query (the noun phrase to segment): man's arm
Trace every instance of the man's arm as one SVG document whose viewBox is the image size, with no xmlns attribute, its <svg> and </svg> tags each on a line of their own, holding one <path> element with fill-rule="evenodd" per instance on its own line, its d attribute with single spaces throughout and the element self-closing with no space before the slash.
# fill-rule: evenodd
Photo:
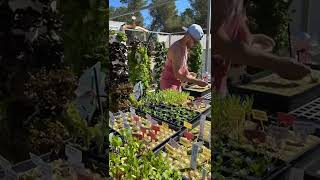
<svg viewBox="0 0 320 180">
<path fill-rule="evenodd" d="M 218 54 L 220 54 L 226 58 L 231 60 L 235 64 L 240 64 L 252 66 L 264 69 L 268 69 L 273 71 L 277 73 L 284 78 L 294 80 L 300 79 L 310 73 L 310 69 L 309 69 L 302 65 L 294 62 L 290 58 L 280 57 L 276 56 L 270 53 L 267 53 L 261 50 L 250 47 L 247 43 L 244 42 L 232 41 L 224 31 L 221 27 L 216 32 L 214 39 L 214 47 Z"/>
<path fill-rule="evenodd" d="M 199 85 L 200 86 L 206 86 L 207 84 L 207 83 L 201 80 L 197 79 L 192 76 L 191 76 L 188 74 L 184 74 L 180 72 L 180 70 L 183 64 L 182 63 L 182 55 L 179 53 L 178 52 L 180 51 L 172 52 L 172 50 L 171 48 L 170 53 L 172 53 L 172 57 L 175 58 L 172 60 L 173 66 L 173 70 L 175 77 L 179 79 L 183 82 L 187 82 Z"/>
</svg>

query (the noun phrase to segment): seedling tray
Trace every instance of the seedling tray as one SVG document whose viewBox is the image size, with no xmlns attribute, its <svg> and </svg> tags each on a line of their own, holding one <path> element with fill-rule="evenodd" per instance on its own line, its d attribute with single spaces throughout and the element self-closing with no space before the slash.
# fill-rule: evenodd
<svg viewBox="0 0 320 180">
<path fill-rule="evenodd" d="M 251 160 L 257 159 L 252 157 L 256 157 L 258 158 L 262 156 L 262 155 L 255 152 L 250 152 L 246 150 L 239 147 L 235 147 L 228 145 L 224 146 L 227 147 L 228 151 L 222 154 L 221 153 L 223 152 L 213 152 L 216 154 L 221 154 L 224 160 L 222 164 L 221 172 L 226 176 L 235 176 L 242 179 L 252 180 L 273 179 L 278 175 L 284 171 L 290 166 L 283 161 L 274 158 L 272 159 L 274 163 L 270 166 L 268 171 L 261 177 L 256 177 L 249 174 L 250 175 L 243 175 L 239 174 L 239 171 L 234 169 L 231 167 L 232 159 L 235 157 L 243 157 L 241 158 L 244 162 L 247 158 L 252 158 Z M 244 163 L 242 169 L 246 169 L 247 165 Z M 233 154 L 235 155 L 231 155 L 231 153 Z"/>
<path fill-rule="evenodd" d="M 149 113 L 146 111 L 142 109 L 138 109 L 137 111 L 144 114 L 148 113 L 151 116 L 156 120 L 160 122 L 162 121 L 172 125 L 173 126 L 177 127 L 179 129 L 183 126 L 183 122 L 186 121 L 192 124 L 193 124 L 198 121 L 200 116 L 201 116 L 201 113 L 193 111 L 187 109 L 182 107 L 170 106 L 162 104 L 158 105 L 145 105 L 148 109 Z M 178 110 L 178 108 L 179 108 L 187 114 L 183 115 L 182 116 L 183 112 L 179 111 L 174 114 L 173 110 Z M 190 114 L 194 114 L 193 117 L 190 117 Z M 181 121 L 178 121 L 177 118 L 181 118 Z"/>
<path fill-rule="evenodd" d="M 317 124 L 320 125 L 320 98 L 318 98 L 290 112 L 290 114 L 292 114 L 296 116 L 304 118 L 308 120 L 311 120 L 312 122 Z"/>
<path fill-rule="evenodd" d="M 211 92 L 208 93 L 203 96 L 203 98 L 207 100 L 211 100 Z"/>
<path fill-rule="evenodd" d="M 178 135 L 180 130 L 181 129 L 177 127 L 167 123 L 170 129 L 175 131 L 174 133 L 163 141 L 159 142 L 158 143 L 153 149 L 152 147 L 152 151 L 155 151 L 162 146 L 172 138 Z M 146 115 L 140 112 L 136 112 L 136 114 L 140 116 L 141 117 L 147 118 L 143 116 L 145 116 Z M 120 115 L 120 113 L 116 113 L 115 116 L 116 120 Z M 111 130 L 117 133 L 119 136 L 119 132 L 118 132 L 114 129 L 110 128 L 113 129 Z M 158 120 L 158 124 L 162 125 L 163 122 L 159 121 Z M 124 113 L 126 113 L 129 111 L 124 111 Z"/>
<path fill-rule="evenodd" d="M 180 132 L 179 135 L 171 139 L 174 141 L 179 142 L 179 140 L 182 136 L 183 138 L 183 134 L 185 130 L 184 130 Z M 162 152 L 160 151 L 165 152 L 166 152 L 165 145 L 163 145 L 163 146 L 156 150 L 154 153 L 157 153 L 155 154 Z M 191 179 L 187 179 L 189 178 L 184 176 L 181 178 L 184 180 L 189 180 Z M 207 143 L 204 143 L 204 145 L 205 147 L 210 149 Z M 229 157 L 224 157 L 227 158 Z"/>
<path fill-rule="evenodd" d="M 189 92 L 190 96 L 196 97 L 200 97 L 204 96 L 209 93 L 210 93 L 211 89 L 210 85 L 209 87 L 202 88 L 198 88 L 194 85 L 190 86 L 188 85 L 184 87 L 183 86 L 182 90 L 188 92 Z"/>
<path fill-rule="evenodd" d="M 253 80 L 251 83 L 243 85 L 231 86 L 230 90 L 231 93 L 236 94 L 243 96 L 248 95 L 253 95 L 254 99 L 254 108 L 257 109 L 266 110 L 272 112 L 278 112 L 280 111 L 285 112 L 289 112 L 303 105 L 320 96 L 320 80 L 316 83 L 310 83 L 310 78 L 306 76 L 306 79 L 299 81 L 292 81 L 292 82 L 279 78 L 276 74 L 271 74 L 271 75 Z M 320 77 L 319 71 L 314 71 L 315 77 Z"/>
</svg>

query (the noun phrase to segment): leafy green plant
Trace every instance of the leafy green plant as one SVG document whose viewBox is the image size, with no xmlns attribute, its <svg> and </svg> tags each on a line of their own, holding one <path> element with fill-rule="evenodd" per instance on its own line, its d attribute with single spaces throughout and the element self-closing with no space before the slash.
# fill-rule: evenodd
<svg viewBox="0 0 320 180">
<path fill-rule="evenodd" d="M 109 107 L 111 112 L 116 112 L 120 110 L 124 110 L 129 108 L 131 104 L 130 101 L 130 96 L 133 91 L 133 86 L 129 83 L 120 83 L 120 84 L 112 86 L 113 91 L 110 92 L 109 96 L 110 96 L 109 100 L 110 100 L 109 104 L 111 105 Z"/>
<path fill-rule="evenodd" d="M 188 58 L 188 66 L 190 71 L 198 74 L 199 75 L 201 74 L 202 58 L 202 47 L 200 43 L 197 43 L 192 49 L 190 54 Z"/>
<path fill-rule="evenodd" d="M 73 74 L 69 68 L 57 68 L 59 67 L 50 69 L 43 68 L 38 72 L 30 73 L 30 77 L 29 81 L 25 85 L 25 95 L 31 100 L 38 111 L 35 115 L 34 113 L 33 121 L 37 121 L 37 118 L 47 118 L 59 116 L 66 108 L 69 102 L 71 102 L 75 96 L 74 92 L 77 86 L 76 78 Z"/>
<path fill-rule="evenodd" d="M 212 115 L 213 131 L 216 136 L 219 137 L 227 136 L 233 139 L 235 139 L 239 142 L 243 139 L 243 135 L 245 116 L 246 112 L 252 108 L 251 106 L 252 102 L 252 98 L 246 98 L 241 103 L 241 98 L 233 95 L 223 98 L 216 94 L 213 95 Z"/>
<path fill-rule="evenodd" d="M 104 136 L 107 131 L 107 128 L 103 126 L 103 124 L 102 120 L 94 126 L 92 127 L 88 126 L 88 124 L 85 120 L 81 118 L 79 113 L 75 105 L 76 104 L 70 103 L 68 106 L 67 111 L 63 120 L 63 123 L 69 132 L 72 139 L 74 140 L 79 139 L 83 140 L 84 144 L 82 144 L 84 148 L 89 148 L 90 145 L 93 139 L 97 141 L 99 146 L 100 152 L 102 151 L 103 144 L 103 140 Z"/>
<path fill-rule="evenodd" d="M 120 134 L 126 141 L 126 143 L 123 142 L 119 136 L 113 135 L 109 135 L 109 139 L 111 146 L 111 151 L 109 155 L 109 159 L 110 175 L 118 180 L 123 179 L 131 179 L 135 180 L 142 179 L 181 179 L 180 172 L 170 167 L 168 157 L 163 156 L 161 153 L 156 155 L 151 151 L 146 149 L 143 143 L 132 136 L 128 129 L 120 129 Z M 140 158 L 137 157 L 138 154 L 142 154 Z"/>
<path fill-rule="evenodd" d="M 157 42 L 156 45 L 155 52 L 155 56 L 154 63 L 155 61 L 154 71 L 154 79 L 159 86 L 161 74 L 166 60 L 167 50 L 165 47 L 165 43 L 163 42 Z"/>
<path fill-rule="evenodd" d="M 66 0 L 61 3 L 59 8 L 61 13 L 64 15 L 63 20 L 63 28 L 64 52 L 64 57 L 65 63 L 71 66 L 73 71 L 76 75 L 80 75 L 85 69 L 91 67 L 99 61 L 101 61 L 103 65 L 105 61 L 108 61 L 107 47 L 108 39 L 107 33 L 108 13 L 107 2 L 103 1 L 96 0 L 86 1 Z M 104 47 L 104 51 L 96 51 L 100 47 Z M 103 57 L 99 59 L 93 58 L 87 58 L 90 57 Z"/>
<path fill-rule="evenodd" d="M 129 81 L 133 84 L 135 84 L 141 81 L 144 87 L 144 89 L 148 89 L 152 79 L 151 76 L 151 62 L 149 57 L 147 53 L 147 48 L 142 44 L 144 43 L 136 42 L 132 42 L 131 45 L 130 51 L 128 56 L 129 76 Z"/>
<path fill-rule="evenodd" d="M 119 42 L 126 42 L 128 39 L 125 33 L 121 32 L 117 33 L 116 37 Z"/>
<path fill-rule="evenodd" d="M 188 101 L 193 99 L 190 95 L 189 97 L 189 93 L 185 92 L 181 92 L 174 90 L 170 90 L 164 90 L 156 92 L 151 92 L 146 94 L 146 96 L 141 99 L 142 104 L 150 104 L 148 103 L 157 104 L 164 103 L 170 105 L 182 105 L 187 103 Z"/>
</svg>

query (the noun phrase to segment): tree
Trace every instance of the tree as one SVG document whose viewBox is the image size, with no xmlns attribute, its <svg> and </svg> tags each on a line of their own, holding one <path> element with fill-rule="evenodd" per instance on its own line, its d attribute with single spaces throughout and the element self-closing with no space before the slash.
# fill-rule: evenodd
<svg viewBox="0 0 320 180">
<path fill-rule="evenodd" d="M 187 27 L 194 23 L 195 23 L 194 14 L 193 10 L 189 8 L 188 8 L 181 14 L 180 18 L 181 16 L 181 25 Z"/>
<path fill-rule="evenodd" d="M 126 6 L 118 7 L 119 8 L 111 7 L 110 10 L 110 17 L 111 17 L 124 14 L 130 12 L 141 9 L 143 7 L 147 5 L 147 0 L 120 0 L 121 3 L 126 4 Z M 138 13 L 131 14 L 114 19 L 113 20 L 126 22 L 131 24 L 132 22 L 132 21 L 131 17 L 134 16 L 137 18 L 136 21 L 141 23 L 138 24 L 142 27 L 144 23 L 144 19 L 140 12 L 136 12 Z"/>
<path fill-rule="evenodd" d="M 154 18 L 153 19 L 151 26 L 151 30 L 159 30 L 165 32 L 174 32 L 181 31 L 181 19 L 178 14 L 174 0 L 170 0 L 170 2 L 162 6 L 159 6 L 155 8 L 150 11 L 150 15 Z M 152 0 L 152 4 L 156 5 L 157 4 L 161 2 L 163 0 Z"/>
<path fill-rule="evenodd" d="M 189 0 L 191 6 L 193 11 L 194 22 L 198 24 L 203 28 L 207 26 L 207 15 L 208 11 L 207 10 L 208 6 L 207 3 L 208 0 Z"/>
</svg>

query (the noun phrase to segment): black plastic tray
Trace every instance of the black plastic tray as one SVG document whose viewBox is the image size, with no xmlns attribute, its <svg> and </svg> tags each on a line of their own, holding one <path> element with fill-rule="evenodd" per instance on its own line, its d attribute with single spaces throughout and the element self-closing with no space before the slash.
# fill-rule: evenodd
<svg viewBox="0 0 320 180">
<path fill-rule="evenodd" d="M 275 166 L 268 172 L 262 177 L 258 178 L 259 177 L 247 176 L 244 177 L 236 174 L 238 173 L 232 169 L 227 168 L 226 166 L 231 163 L 231 160 L 227 160 L 226 162 L 223 162 L 221 170 L 222 174 L 233 176 L 236 176 L 242 179 L 253 180 L 265 180 L 265 179 L 269 180 L 274 179 L 288 168 L 289 168 L 289 164 L 288 164 L 281 160 L 276 159 L 272 159 L 275 160 L 277 162 Z M 262 155 L 254 152 L 251 152 L 239 147 L 236 147 L 228 146 L 232 148 L 232 150 L 238 151 L 239 153 L 245 157 L 252 153 L 257 156 Z M 226 155 L 222 155 L 222 157 L 229 158 L 229 159 L 233 157 Z M 213 152 L 216 154 L 220 154 L 222 152 L 217 151 Z"/>
<path fill-rule="evenodd" d="M 181 136 L 182 138 L 184 131 L 185 133 L 185 129 L 183 130 L 181 130 L 179 134 L 173 138 L 172 139 L 172 140 L 177 142 L 180 138 Z M 166 152 L 165 151 L 165 144 L 162 144 L 164 145 L 158 148 L 158 149 L 154 151 L 155 154 L 160 153 L 162 151 Z M 208 143 L 204 142 L 204 146 L 208 148 L 209 147 Z M 188 178 L 184 176 L 183 175 L 182 180 L 188 180 Z"/>
<path fill-rule="evenodd" d="M 281 111 L 282 112 L 289 112 L 315 99 L 316 98 L 320 97 L 320 85 L 318 85 L 300 94 L 295 95 L 290 97 L 283 96 L 275 94 L 269 93 L 253 90 L 242 88 L 236 85 L 230 87 L 230 93 L 235 94 L 242 96 L 248 96 L 246 95 L 253 96 L 254 98 L 254 102 L 253 106 L 255 109 L 259 109 L 267 111 L 272 113 Z M 271 73 L 269 72 L 265 72 L 253 77 L 252 79 L 255 80 L 268 75 Z"/>
<path fill-rule="evenodd" d="M 190 96 L 197 97 L 201 97 L 207 95 L 209 92 L 210 94 L 211 89 L 212 88 L 210 88 L 206 90 L 201 92 L 195 91 L 189 90 L 191 89 L 182 88 L 183 91 L 188 92 Z"/>
<path fill-rule="evenodd" d="M 169 128 L 177 132 L 175 132 L 175 133 L 160 143 L 152 149 L 152 151 L 156 151 L 157 149 L 161 147 L 165 144 L 172 138 L 173 138 L 179 134 L 181 129 L 171 124 L 168 124 Z M 136 111 L 137 115 L 142 116 L 144 116 L 145 119 L 145 114 L 138 111 L 137 112 Z M 114 129 L 110 128 L 112 130 L 110 131 L 116 132 L 119 136 L 119 133 Z M 115 113 L 115 117 L 120 116 L 120 114 L 119 113 Z M 162 125 L 162 121 L 158 121 L 159 124 Z M 128 110 L 122 112 L 124 112 L 124 113 L 128 112 Z"/>
<path fill-rule="evenodd" d="M 156 116 L 150 114 L 150 116 L 151 116 L 156 120 L 160 122 L 162 122 L 162 121 L 172 125 L 173 126 L 174 126 L 180 129 L 183 128 L 183 121 L 187 120 L 186 119 L 182 120 L 180 124 L 177 124 L 173 122 L 166 120 L 164 120 L 158 117 L 154 117 Z M 188 122 L 192 124 L 193 124 L 198 121 L 201 115 L 201 113 L 193 111 L 195 114 L 196 112 L 196 116 L 191 119 L 187 119 Z M 160 109 L 163 109 L 169 107 L 173 107 L 173 108 L 176 106 L 170 106 L 162 104 L 163 105 L 154 105 L 154 107 L 156 107 Z M 144 115 L 147 114 L 141 110 L 142 109 L 137 109 L 137 112 Z M 192 111 L 185 108 L 182 109 L 185 109 L 190 112 Z M 173 120 L 174 120 L 174 118 L 170 119 Z M 170 116 L 169 114 L 168 116 Z M 176 120 L 175 122 L 177 122 Z"/>
</svg>

